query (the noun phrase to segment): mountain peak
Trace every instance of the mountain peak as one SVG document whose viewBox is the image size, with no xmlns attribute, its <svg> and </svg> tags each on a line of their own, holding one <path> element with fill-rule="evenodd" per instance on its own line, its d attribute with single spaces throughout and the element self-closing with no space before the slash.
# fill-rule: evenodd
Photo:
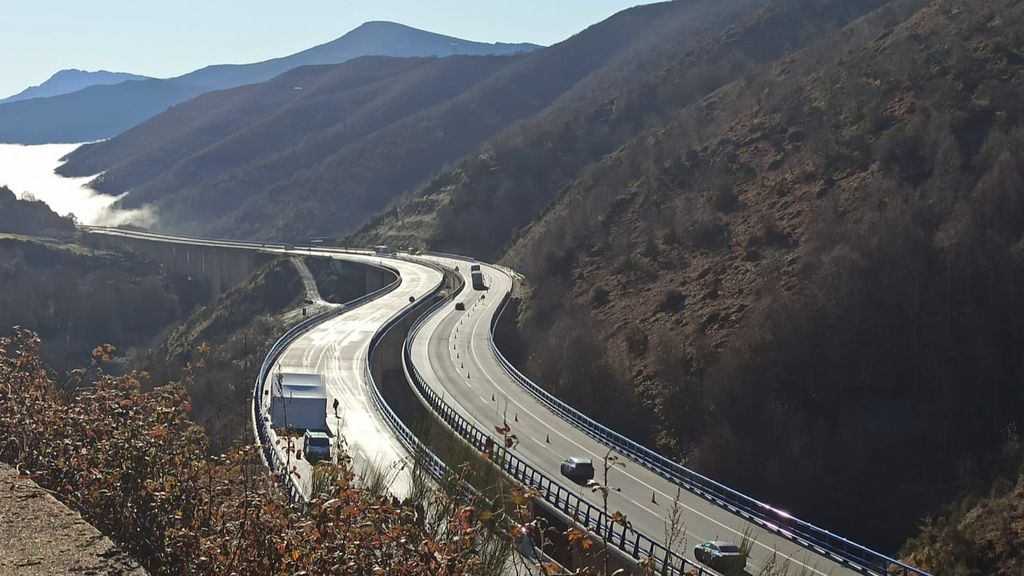
<svg viewBox="0 0 1024 576">
<path fill-rule="evenodd" d="M 4 99 L 0 99 L 0 104 L 36 98 L 42 98 L 61 95 L 77 91 L 91 86 L 116 84 L 127 81 L 148 79 L 147 77 L 123 72 L 112 72 L 104 70 L 88 71 L 75 68 L 61 69 L 38 86 L 32 86 L 17 94 Z"/>
</svg>

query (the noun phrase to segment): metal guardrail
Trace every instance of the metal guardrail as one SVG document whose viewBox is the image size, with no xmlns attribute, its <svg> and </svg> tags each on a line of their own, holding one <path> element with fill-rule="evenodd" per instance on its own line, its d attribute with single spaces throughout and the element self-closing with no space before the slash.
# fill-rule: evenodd
<svg viewBox="0 0 1024 576">
<path fill-rule="evenodd" d="M 491 461 L 525 486 L 536 491 L 542 500 L 559 512 L 637 561 L 651 560 L 659 572 L 667 576 L 698 575 L 716 575 L 714 571 L 695 563 L 630 527 L 614 522 L 605 511 L 593 505 L 505 448 L 500 440 L 496 440 L 460 415 L 426 382 L 412 361 L 412 342 L 427 320 L 439 309 L 454 299 L 457 294 L 453 293 L 434 305 L 413 324 L 403 347 L 403 360 L 407 374 L 422 402 L 432 410 L 436 416 L 478 452 L 489 454 Z"/>
<path fill-rule="evenodd" d="M 887 576 L 930 576 L 929 574 L 818 527 L 703 476 L 592 420 L 534 383 L 507 360 L 494 344 L 494 330 L 512 295 L 506 292 L 502 299 L 500 311 L 491 319 L 489 344 L 497 360 L 514 379 L 543 404 L 564 419 L 594 438 L 683 488 L 772 532 L 866 574 L 875 573 Z M 290 329 L 274 345 L 261 367 L 254 390 L 252 413 L 254 430 L 262 448 L 261 455 L 268 467 L 280 473 L 287 465 L 270 443 L 266 421 L 261 417 L 260 410 L 266 377 L 279 356 L 297 337 L 310 328 L 396 288 L 401 281 L 400 275 L 395 282 L 335 309 L 306 320 Z M 427 465 L 433 475 L 444 474 L 447 467 L 416 438 L 387 406 L 374 383 L 371 388 L 373 398 L 400 439 L 412 453 L 429 455 L 423 462 L 436 461 L 434 465 Z M 412 336 L 435 309 L 455 296 L 451 295 L 423 315 L 414 326 L 403 350 L 404 361 L 409 363 L 410 377 L 423 399 L 427 399 L 422 390 L 429 390 L 407 356 Z M 508 462 L 519 461 L 510 473 L 528 485 L 536 478 L 547 478 L 526 463 L 508 454 Z M 305 499 L 291 472 L 285 470 L 282 475 L 294 500 Z M 386 332 L 408 312 L 408 308 L 371 339 L 371 354 Z M 240 247 L 283 248 L 280 244 L 232 243 Z M 555 504 L 558 508 L 560 485 L 549 480 L 547 493 L 555 486 Z M 437 252 L 427 254 L 461 260 L 461 256 Z M 517 474 L 520 469 L 534 471 L 529 479 Z M 436 398 L 450 413 L 461 419 L 446 403 Z M 514 277 L 517 273 L 501 266 L 502 272 Z M 610 525 L 608 534 L 614 537 L 614 525 Z M 89 230 L 105 230 L 101 227 L 82 227 Z M 464 423 L 477 433 L 484 434 L 468 423 Z M 652 552 L 658 544 L 650 540 Z M 365 256 L 365 251 L 351 251 Z M 331 252 L 346 252 L 335 248 Z M 442 419 L 452 426 L 442 413 Z M 476 440 L 465 438 L 472 444 Z M 479 449 L 484 445 L 473 444 Z"/>
<path fill-rule="evenodd" d="M 369 302 L 394 290 L 401 284 L 401 276 L 394 269 L 383 267 L 396 275 L 396 280 L 381 288 L 327 311 L 307 319 L 292 327 L 281 336 L 270 349 L 262 364 L 257 376 L 252 399 L 252 421 L 257 440 L 261 448 L 260 452 L 264 463 L 270 470 L 276 473 L 282 485 L 293 501 L 305 501 L 306 497 L 295 477 L 288 468 L 287 464 L 271 441 L 269 425 L 263 415 L 262 404 L 267 382 L 272 368 L 284 351 L 303 334 L 314 327 Z"/>
<path fill-rule="evenodd" d="M 293 501 L 299 502 L 308 500 L 275 448 L 271 445 L 265 419 L 261 418 L 260 403 L 267 377 L 282 352 L 303 333 L 321 323 L 386 294 L 400 286 L 401 277 L 394 268 L 383 266 L 397 275 L 397 280 L 382 288 L 347 303 L 338 308 L 308 319 L 293 327 L 274 344 L 264 361 L 254 391 L 252 416 L 254 429 L 261 446 L 261 455 L 266 466 L 276 473 Z M 374 334 L 369 343 L 364 372 L 372 400 L 391 430 L 420 466 L 438 482 L 454 477 L 455 473 L 426 446 L 405 424 L 386 402 L 372 374 L 371 359 L 383 338 L 412 311 L 421 306 L 423 301 L 437 296 L 444 286 L 443 279 L 428 295 L 405 307 Z M 456 489 L 461 489 L 463 496 L 471 501 L 483 497 L 471 486 L 463 483 Z M 536 546 L 533 551 L 534 557 L 552 563 L 550 559 Z M 432 308 L 425 313 L 424 318 L 431 313 Z M 331 250 L 335 252 L 345 252 L 341 250 Z"/>
<path fill-rule="evenodd" d="M 535 398 L 563 419 L 600 442 L 653 471 L 677 485 L 765 529 L 826 557 L 866 574 L 874 573 L 886 576 L 931 576 L 927 573 L 804 521 L 708 478 L 604 426 L 578 411 L 533 382 L 507 360 L 494 343 L 495 329 L 511 298 L 511 293 L 505 293 L 499 311 L 491 319 L 489 344 L 495 357 L 506 371 Z"/>
<path fill-rule="evenodd" d="M 372 337 L 364 369 L 371 396 L 376 406 L 394 433 L 422 467 L 436 480 L 442 482 L 457 475 L 439 458 L 411 431 L 386 402 L 372 374 L 371 359 L 382 339 L 400 322 L 410 313 L 421 306 L 422 302 L 435 297 L 444 289 L 444 279 L 426 296 L 407 306 L 398 314 L 393 317 Z M 462 482 L 456 487 L 468 501 L 482 501 L 490 506 L 490 501 L 468 483 Z M 531 541 L 532 560 L 543 560 L 548 566 L 555 562 Z M 441 305 L 449 300 L 443 299 L 427 309 L 417 320 L 414 326 L 421 324 Z M 402 362 L 408 379 L 408 365 Z M 516 547 L 521 554 L 525 554 L 522 548 Z M 426 264 L 436 268 L 443 273 L 442 268 Z M 410 340 L 407 334 L 406 343 Z"/>
<path fill-rule="evenodd" d="M 371 361 L 373 355 L 380 343 L 394 327 L 413 311 L 422 306 L 422 301 L 437 296 L 444 287 L 443 276 L 442 281 L 426 296 L 417 301 L 406 306 L 372 336 L 364 368 L 366 379 L 373 402 L 397 438 L 435 480 L 441 480 L 451 476 L 452 472 L 406 425 L 397 415 L 385 400 L 372 374 Z"/>
</svg>

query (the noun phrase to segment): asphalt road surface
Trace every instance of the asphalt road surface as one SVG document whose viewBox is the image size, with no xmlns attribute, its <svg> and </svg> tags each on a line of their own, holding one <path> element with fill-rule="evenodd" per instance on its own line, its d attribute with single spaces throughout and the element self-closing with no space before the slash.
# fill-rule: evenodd
<svg viewBox="0 0 1024 576">
<path fill-rule="evenodd" d="M 446 266 L 459 269 L 467 285 L 462 293 L 428 320 L 413 343 L 412 360 L 431 387 L 444 392 L 446 400 L 481 429 L 489 431 L 507 422 L 520 440 L 516 454 L 568 487 L 575 485 L 559 475 L 559 464 L 567 456 L 591 457 L 601 477 L 600 466 L 608 448 L 554 414 L 519 385 L 496 360 L 490 347 L 490 320 L 498 311 L 502 295 L 512 289 L 513 280 L 503 270 L 483 264 L 488 291 L 473 290 L 467 260 L 430 258 Z M 298 338 L 282 355 L 274 369 L 324 374 L 328 391 L 328 424 L 332 433 L 344 436 L 358 471 L 367 464 L 393 471 L 395 479 L 391 489 L 401 496 L 409 489 L 408 454 L 392 433 L 369 396 L 364 370 L 370 337 L 414 298 L 419 300 L 441 282 L 441 274 L 427 266 L 389 258 L 384 262 L 400 271 L 402 282 L 398 289 L 320 325 Z M 860 573 L 753 525 L 728 511 L 686 491 L 628 459 L 625 468 L 611 470 L 608 484 L 617 490 L 610 494 L 609 510 L 624 512 L 635 529 L 664 544 L 666 537 L 666 522 L 677 494 L 685 527 L 685 544 L 678 550 L 692 560 L 693 546 L 708 540 L 726 540 L 739 543 L 746 535 L 754 539 L 747 572 L 756 575 L 773 554 L 790 563 L 790 573 L 822 576 Z M 149 236 L 156 240 L 257 249 L 275 253 L 285 253 L 281 246 L 116 232 L 128 236 Z M 362 254 L 302 249 L 291 253 L 332 257 L 373 264 L 382 260 L 367 253 Z M 577 487 L 578 495 L 600 507 L 599 497 L 586 488 Z M 309 481 L 308 465 L 298 462 L 304 483 Z M 336 419 L 330 406 L 338 398 L 341 409 Z M 454 309 L 457 302 L 465 303 L 464 312 Z"/>
<path fill-rule="evenodd" d="M 550 411 L 516 382 L 497 361 L 490 348 L 490 320 L 497 313 L 502 295 L 511 289 L 513 280 L 503 270 L 485 265 L 481 266 L 489 289 L 480 292 L 472 289 L 468 262 L 438 258 L 438 262 L 452 268 L 457 267 L 467 282 L 464 291 L 426 323 L 413 342 L 412 359 L 430 386 L 444 392 L 446 400 L 466 418 L 483 430 L 492 431 L 507 421 L 520 441 L 515 453 L 569 488 L 576 485 L 559 474 L 560 462 L 568 456 L 591 457 L 597 470 L 597 480 L 601 480 L 601 462 L 609 449 Z M 746 534 L 755 539 L 747 569 L 749 574 L 756 574 L 775 552 L 779 563 L 788 558 L 791 573 L 806 573 L 821 576 L 859 573 L 777 536 L 683 489 L 678 495 L 685 527 L 685 556 L 693 561 L 693 547 L 707 540 L 725 540 L 739 543 Z M 622 490 L 610 494 L 609 510 L 623 512 L 637 530 L 664 544 L 666 537 L 666 521 L 677 493 L 676 485 L 641 466 L 623 458 L 627 466 L 610 471 L 608 485 Z M 577 493 L 599 507 L 600 496 L 581 486 Z M 456 302 L 465 302 L 465 312 L 454 309 Z"/>
<path fill-rule="evenodd" d="M 271 372 L 295 372 L 320 374 L 324 376 L 327 392 L 327 423 L 333 436 L 344 438 L 357 475 L 367 472 L 367 467 L 371 466 L 393 478 L 390 489 L 397 496 L 407 496 L 411 487 L 411 459 L 403 445 L 393 434 L 371 398 L 365 372 L 370 339 L 394 316 L 410 303 L 410 297 L 418 301 L 437 287 L 443 280 L 442 274 L 430 267 L 405 261 L 367 256 L 313 251 L 314 256 L 325 256 L 370 264 L 383 263 L 398 270 L 402 280 L 397 289 L 329 320 L 304 333 L 283 351 Z M 295 461 L 302 488 L 308 490 L 311 473 L 308 461 Z M 340 403 L 337 417 L 332 407 L 335 399 Z"/>
</svg>

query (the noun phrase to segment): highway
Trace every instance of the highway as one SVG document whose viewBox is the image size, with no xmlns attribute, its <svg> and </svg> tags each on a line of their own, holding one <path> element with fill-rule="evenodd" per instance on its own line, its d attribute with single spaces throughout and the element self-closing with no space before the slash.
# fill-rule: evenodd
<svg viewBox="0 0 1024 576">
<path fill-rule="evenodd" d="M 272 371 L 323 374 L 327 388 L 328 425 L 332 434 L 344 438 L 357 475 L 364 474 L 370 465 L 393 479 L 389 488 L 395 495 L 403 497 L 409 494 L 411 487 L 411 462 L 407 450 L 394 435 L 372 400 L 365 372 L 370 339 L 394 316 L 410 304 L 410 298 L 418 301 L 439 286 L 444 276 L 434 268 L 402 260 L 386 259 L 385 263 L 399 272 L 402 281 L 395 290 L 316 326 L 289 345 L 278 359 Z M 335 258 L 372 265 L 381 263 L 382 259 L 365 255 L 345 254 L 329 251 L 313 251 L 311 255 Z M 311 477 L 309 464 L 303 459 L 296 463 L 300 484 L 307 494 Z M 335 416 L 331 407 L 335 398 L 339 403 L 339 414 Z"/>
<path fill-rule="evenodd" d="M 507 422 L 520 441 L 515 451 L 517 455 L 568 487 L 576 486 L 559 474 L 559 464 L 567 456 L 590 457 L 594 462 L 599 482 L 602 478 L 601 462 L 609 449 L 550 411 L 514 380 L 495 358 L 490 345 L 491 318 L 498 313 L 501 296 L 512 288 L 513 279 L 500 269 L 482 265 L 490 290 L 474 291 L 469 276 L 469 262 L 438 258 L 437 262 L 450 268 L 457 268 L 467 283 L 464 291 L 427 321 L 412 343 L 412 361 L 433 389 L 443 392 L 449 404 L 481 429 L 491 431 Z M 738 544 L 746 534 L 755 539 L 748 564 L 748 572 L 755 575 L 776 550 L 780 562 L 788 558 L 792 572 L 836 576 L 858 573 L 825 557 L 816 555 L 795 543 L 775 535 L 683 489 L 678 497 L 685 525 L 685 556 L 693 561 L 692 550 L 695 545 L 708 540 L 729 540 Z M 635 528 L 663 544 L 666 539 L 666 521 L 678 490 L 671 482 L 633 462 L 623 459 L 627 466 L 610 471 L 608 484 L 615 489 L 609 497 L 609 512 L 622 511 Z M 581 486 L 578 494 L 600 507 L 600 496 Z M 455 309 L 456 302 L 465 302 L 465 311 Z"/>
<path fill-rule="evenodd" d="M 432 264 L 458 270 L 466 283 L 463 291 L 428 318 L 411 343 L 411 362 L 430 386 L 465 419 L 498 438 L 495 428 L 507 423 L 519 440 L 514 454 L 595 506 L 601 507 L 599 495 L 560 476 L 559 463 L 570 455 L 593 459 L 598 481 L 602 480 L 601 462 L 609 448 L 550 410 L 510 375 L 494 353 L 490 327 L 504 296 L 512 291 L 514 279 L 502 268 L 481 264 L 489 289 L 482 292 L 472 289 L 469 260 L 429 255 L 382 259 L 367 251 L 307 248 L 287 250 L 281 245 L 184 238 L 104 229 L 104 233 L 168 242 L 249 249 L 268 253 L 320 256 L 393 268 L 401 278 L 397 288 L 311 328 L 292 341 L 277 358 L 271 372 L 307 372 L 325 375 L 328 393 L 328 424 L 333 434 L 344 436 L 358 474 L 369 466 L 392 471 L 395 479 L 390 489 L 400 496 L 409 493 L 409 455 L 374 403 L 364 369 L 372 337 L 410 305 L 410 297 L 417 301 L 438 289 L 444 278 Z M 610 471 L 609 511 L 625 514 L 633 528 L 660 543 L 667 544 L 667 521 L 676 496 L 683 524 L 682 540 L 673 550 L 693 561 L 693 546 L 709 540 L 726 540 L 739 544 L 745 537 L 753 539 L 747 574 L 758 574 L 772 557 L 789 564 L 789 573 L 822 576 L 862 574 L 847 564 L 838 563 L 824 553 L 775 534 L 721 506 L 678 486 L 658 473 L 623 457 L 626 466 Z M 299 486 L 308 491 L 309 465 L 293 460 L 300 475 Z M 335 398 L 341 407 L 336 418 L 330 408 Z M 464 303 L 465 310 L 456 310 L 456 303 Z"/>
<path fill-rule="evenodd" d="M 386 266 L 397 271 L 401 279 L 396 289 L 328 320 L 304 333 L 287 347 L 274 364 L 271 373 L 282 372 L 323 374 L 327 390 L 327 424 L 332 434 L 344 438 L 357 475 L 365 474 L 371 466 L 393 478 L 389 489 L 397 496 L 407 496 L 411 487 L 411 461 L 407 450 L 393 434 L 371 398 L 365 372 L 370 340 L 386 323 L 410 304 L 410 297 L 418 302 L 443 282 L 443 275 L 433 267 L 404 260 L 376 257 L 369 251 L 311 250 L 307 248 L 286 250 L 283 245 L 189 238 L 105 228 L 88 228 L 90 232 L 163 242 L 253 250 L 270 254 L 325 257 L 373 266 Z M 297 473 L 297 483 L 307 495 L 312 477 L 309 462 L 286 455 L 287 440 L 274 444 L 284 461 L 289 461 Z M 316 292 L 309 287 L 310 278 L 300 270 L 307 292 Z M 261 415 L 269 409 L 269 396 L 263 396 Z M 331 408 L 335 399 L 340 403 L 337 418 Z M 294 446 L 301 449 L 301 439 L 296 439 Z"/>
</svg>

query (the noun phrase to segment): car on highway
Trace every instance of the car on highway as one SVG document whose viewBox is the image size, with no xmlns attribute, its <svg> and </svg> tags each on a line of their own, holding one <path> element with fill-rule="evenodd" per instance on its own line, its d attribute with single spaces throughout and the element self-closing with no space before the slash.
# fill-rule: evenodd
<svg viewBox="0 0 1024 576">
<path fill-rule="evenodd" d="M 563 476 L 579 484 L 586 484 L 594 478 L 595 472 L 593 464 L 591 460 L 587 458 L 577 457 L 567 457 L 561 464 L 560 471 Z"/>
<path fill-rule="evenodd" d="M 326 432 L 310 430 L 306 430 L 303 437 L 303 450 L 306 460 L 312 463 L 318 461 L 331 459 L 331 444 L 330 437 Z"/>
<path fill-rule="evenodd" d="M 694 550 L 694 556 L 701 563 L 717 571 L 729 574 L 737 574 L 742 573 L 746 566 L 746 556 L 740 547 L 730 542 L 720 541 L 709 541 L 696 546 Z"/>
</svg>

